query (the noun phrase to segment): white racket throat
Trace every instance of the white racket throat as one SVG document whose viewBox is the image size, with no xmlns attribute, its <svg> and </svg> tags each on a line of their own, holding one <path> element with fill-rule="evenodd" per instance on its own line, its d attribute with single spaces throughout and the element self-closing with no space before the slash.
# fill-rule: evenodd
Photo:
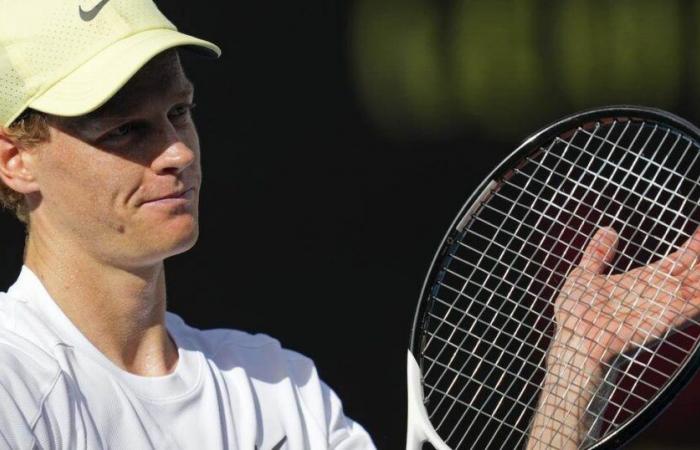
<svg viewBox="0 0 700 450">
<path fill-rule="evenodd" d="M 423 401 L 423 389 L 421 381 L 421 371 L 415 358 L 409 350 L 407 353 L 407 378 L 408 400 L 408 418 L 407 441 L 406 450 L 421 450 L 423 442 L 428 441 L 434 446 L 436 450 L 451 450 L 438 435 L 431 423 L 428 417 Z"/>
</svg>

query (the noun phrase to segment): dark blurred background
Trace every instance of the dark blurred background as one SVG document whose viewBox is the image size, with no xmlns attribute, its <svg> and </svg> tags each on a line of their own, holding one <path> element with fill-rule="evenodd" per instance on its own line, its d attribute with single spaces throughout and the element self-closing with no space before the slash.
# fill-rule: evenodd
<svg viewBox="0 0 700 450">
<path fill-rule="evenodd" d="M 188 72 L 197 87 L 196 118 L 203 143 L 204 185 L 201 204 L 201 239 L 192 251 L 167 261 L 169 307 L 199 328 L 226 327 L 271 334 L 286 346 L 314 358 L 322 376 L 342 397 L 347 414 L 365 426 L 381 449 L 399 449 L 405 445 L 405 359 L 414 306 L 434 251 L 463 201 L 497 163 L 532 132 L 563 115 L 604 104 L 643 104 L 666 109 L 700 123 L 700 2 L 673 0 L 560 1 L 526 0 L 403 0 L 208 2 L 160 1 L 159 6 L 183 31 L 218 42 L 225 53 L 219 62 L 186 57 Z M 699 448 L 698 420 L 700 387 L 692 383 L 665 415 L 636 439 L 630 448 Z M 6 240 L 0 259 L 0 287 L 7 288 L 19 273 L 24 230 L 8 213 L 0 221 Z"/>
</svg>

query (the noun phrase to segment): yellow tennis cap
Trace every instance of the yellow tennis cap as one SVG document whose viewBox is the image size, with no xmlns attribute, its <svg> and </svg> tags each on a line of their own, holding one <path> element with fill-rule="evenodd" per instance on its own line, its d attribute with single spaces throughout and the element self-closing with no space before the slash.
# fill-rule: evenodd
<svg viewBox="0 0 700 450">
<path fill-rule="evenodd" d="M 165 50 L 180 46 L 189 46 L 213 57 L 219 57 L 221 50 L 212 43 L 178 32 L 176 27 L 160 12 L 152 0 L 0 0 L 0 117 L 0 123 L 7 127 L 28 107 L 47 113 L 63 116 L 78 116 L 93 111 L 105 103 L 124 86 L 131 77 L 152 58 Z"/>
</svg>

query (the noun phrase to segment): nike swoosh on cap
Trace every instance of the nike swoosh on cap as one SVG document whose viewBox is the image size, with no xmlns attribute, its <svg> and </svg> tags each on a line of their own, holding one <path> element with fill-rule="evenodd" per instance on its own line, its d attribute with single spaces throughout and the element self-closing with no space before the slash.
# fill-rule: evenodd
<svg viewBox="0 0 700 450">
<path fill-rule="evenodd" d="M 88 22 L 93 20 L 99 13 L 102 9 L 110 0 L 102 0 L 102 1 L 95 6 L 95 7 L 90 10 L 83 10 L 81 5 L 79 8 L 80 16 L 82 20 Z"/>
<path fill-rule="evenodd" d="M 273 450 L 280 450 L 287 440 L 287 437 L 285 436 L 274 446 L 270 449 Z M 259 447 L 255 446 L 255 450 L 258 450 L 258 448 Z"/>
</svg>

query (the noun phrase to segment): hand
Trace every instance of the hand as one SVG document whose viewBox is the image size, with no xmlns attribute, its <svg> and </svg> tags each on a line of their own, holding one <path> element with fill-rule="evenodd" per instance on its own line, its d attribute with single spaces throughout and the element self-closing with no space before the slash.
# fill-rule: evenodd
<svg viewBox="0 0 700 450">
<path fill-rule="evenodd" d="M 555 344 L 559 345 L 576 342 L 576 348 L 572 348 L 579 356 L 585 355 L 588 363 L 597 365 L 636 344 L 641 345 L 664 335 L 670 327 L 679 325 L 689 317 L 697 314 L 700 307 L 700 266 L 698 259 L 700 252 L 700 228 L 696 231 L 679 250 L 658 262 L 621 274 L 609 276 L 602 273 L 614 256 L 618 240 L 617 233 L 611 228 L 601 228 L 594 236 L 585 250 L 580 264 L 569 275 L 555 304 L 555 317 L 558 329 Z"/>
<path fill-rule="evenodd" d="M 643 345 L 665 335 L 670 327 L 678 326 L 699 312 L 700 304 L 700 228 L 696 231 L 679 250 L 658 262 L 617 275 L 605 275 L 604 270 L 614 257 L 618 236 L 612 228 L 602 228 L 596 233 L 585 250 L 580 263 L 568 276 L 555 303 L 556 334 L 547 354 L 547 370 L 537 410 L 532 424 L 527 449 L 577 449 L 588 434 L 589 428 L 584 418 L 589 403 L 602 377 L 603 363 L 634 345 Z"/>
</svg>

